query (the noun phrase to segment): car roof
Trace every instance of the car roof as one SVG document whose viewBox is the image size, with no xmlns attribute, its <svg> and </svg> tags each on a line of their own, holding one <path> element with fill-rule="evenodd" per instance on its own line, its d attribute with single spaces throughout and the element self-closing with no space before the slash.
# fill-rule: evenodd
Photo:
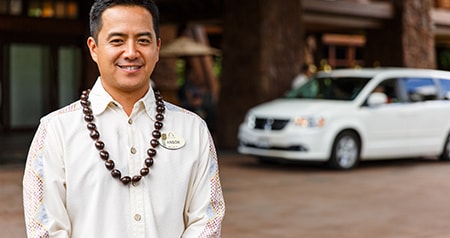
<svg viewBox="0 0 450 238">
<path fill-rule="evenodd" d="M 437 77 L 450 78 L 450 72 L 441 70 L 426 69 L 414 68 L 390 67 L 381 67 L 377 68 L 359 68 L 337 69 L 329 71 L 320 71 L 315 75 L 318 77 L 364 77 L 371 78 L 383 74 L 397 76 L 405 75 L 424 76 L 430 76 Z"/>
</svg>

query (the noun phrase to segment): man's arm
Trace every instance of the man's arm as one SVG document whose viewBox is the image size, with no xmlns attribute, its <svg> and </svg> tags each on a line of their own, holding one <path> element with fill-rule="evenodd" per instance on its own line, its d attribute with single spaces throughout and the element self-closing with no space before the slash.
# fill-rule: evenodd
<svg viewBox="0 0 450 238">
<path fill-rule="evenodd" d="M 69 237 L 70 231 L 69 232 L 70 225 L 64 204 L 65 198 L 63 185 L 61 181 L 59 186 L 54 186 L 58 183 L 53 183 L 52 187 L 47 185 L 49 181 L 63 180 L 63 171 L 61 159 L 57 158 L 60 154 L 57 149 L 58 143 L 48 141 L 55 137 L 54 132 L 49 129 L 43 119 L 34 137 L 28 154 L 23 181 L 23 199 L 27 237 L 31 238 L 52 237 Z M 64 211 L 57 216 L 55 211 Z M 55 165 L 54 161 L 58 161 Z"/>
<path fill-rule="evenodd" d="M 220 180 L 217 154 L 213 142 L 212 138 L 207 129 L 205 133 L 207 136 L 207 143 L 203 143 L 200 147 L 202 151 L 201 154 L 202 158 L 197 173 L 197 177 L 190 196 L 191 201 L 190 201 L 186 212 L 187 214 L 187 227 L 183 237 L 220 237 L 221 225 L 225 212 L 225 205 Z"/>
</svg>

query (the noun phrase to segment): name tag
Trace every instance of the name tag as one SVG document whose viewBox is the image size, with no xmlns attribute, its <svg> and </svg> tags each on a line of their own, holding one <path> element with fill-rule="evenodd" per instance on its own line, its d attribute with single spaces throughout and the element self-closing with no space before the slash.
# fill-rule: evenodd
<svg viewBox="0 0 450 238">
<path fill-rule="evenodd" d="M 159 140 L 160 145 L 167 149 L 175 150 L 178 149 L 182 148 L 185 144 L 185 139 L 181 136 L 174 134 L 176 133 L 170 132 L 168 133 L 164 133 L 162 134 L 160 139 Z"/>
</svg>

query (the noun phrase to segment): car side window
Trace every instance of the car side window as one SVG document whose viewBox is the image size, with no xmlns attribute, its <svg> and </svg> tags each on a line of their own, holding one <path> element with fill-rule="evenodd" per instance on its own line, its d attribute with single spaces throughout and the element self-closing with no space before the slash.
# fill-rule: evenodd
<svg viewBox="0 0 450 238">
<path fill-rule="evenodd" d="M 398 94 L 397 79 L 393 78 L 385 80 L 382 82 L 377 86 L 375 88 L 373 92 L 379 92 L 384 93 L 387 97 L 387 103 L 396 103 L 401 101 L 399 98 Z"/>
<path fill-rule="evenodd" d="M 407 91 L 408 98 L 410 102 L 418 102 L 438 99 L 438 89 L 435 84 L 431 78 L 404 78 L 403 81 L 405 85 L 405 87 Z"/>
<path fill-rule="evenodd" d="M 440 85 L 441 86 L 442 94 L 443 98 L 448 100 L 449 98 L 450 100 L 450 80 L 446 79 L 439 79 Z"/>
</svg>

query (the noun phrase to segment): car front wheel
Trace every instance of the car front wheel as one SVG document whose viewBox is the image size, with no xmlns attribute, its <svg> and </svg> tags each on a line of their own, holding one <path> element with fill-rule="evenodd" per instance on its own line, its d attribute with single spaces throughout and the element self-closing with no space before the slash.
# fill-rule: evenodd
<svg viewBox="0 0 450 238">
<path fill-rule="evenodd" d="M 355 132 L 349 131 L 344 131 L 337 136 L 333 145 L 332 151 L 328 165 L 332 168 L 342 170 L 347 170 L 356 167 L 359 162 L 359 159 L 361 147 L 361 143 L 358 137 Z"/>
<path fill-rule="evenodd" d="M 442 153 L 439 158 L 441 160 L 445 161 L 449 161 L 450 159 L 450 135 L 448 135 L 446 139 Z"/>
</svg>

